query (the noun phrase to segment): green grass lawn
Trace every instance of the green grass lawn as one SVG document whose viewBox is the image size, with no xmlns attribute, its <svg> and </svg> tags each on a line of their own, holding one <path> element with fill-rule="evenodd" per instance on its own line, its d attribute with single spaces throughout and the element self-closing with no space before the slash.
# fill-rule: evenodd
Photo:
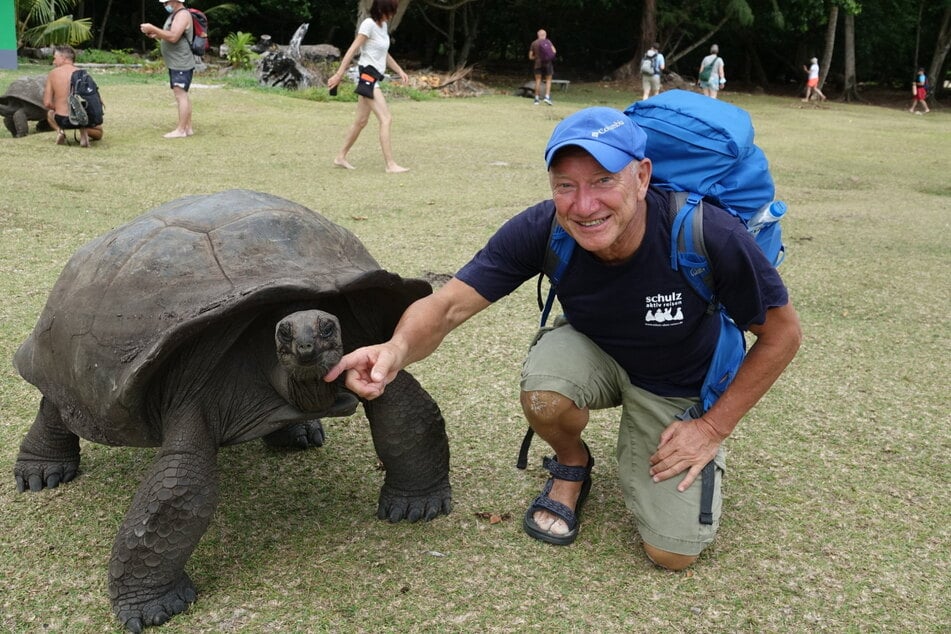
<svg viewBox="0 0 951 634">
<path fill-rule="evenodd" d="M 548 474 L 539 467 L 544 443 L 536 442 L 525 473 L 512 466 L 525 425 L 518 404 L 518 370 L 538 318 L 532 283 L 464 325 L 430 358 L 410 368 L 439 404 L 449 425 L 455 511 L 428 524 L 390 524 L 374 519 L 381 477 L 363 414 L 327 421 L 328 444 L 320 450 L 280 453 L 253 442 L 220 451 L 221 502 L 213 522 L 186 568 L 199 590 L 198 602 L 163 628 L 165 632 L 814 632 L 948 632 L 949 554 L 951 287 L 948 282 L 951 118 L 945 111 L 914 117 L 901 109 L 832 103 L 806 109 L 798 99 L 724 92 L 722 97 L 749 110 L 789 213 L 784 223 L 788 254 L 782 270 L 805 330 L 805 344 L 785 375 L 729 438 L 724 518 L 716 544 L 686 573 L 665 573 L 648 564 L 622 501 L 613 458 L 617 412 L 597 412 L 585 436 L 598 462 L 578 541 L 569 548 L 550 547 L 524 536 L 520 517 Z M 574 84 L 548 108 L 508 94 L 515 84 L 486 97 L 466 99 L 391 99 L 395 159 L 411 172 L 385 175 L 373 120 L 350 155 L 355 172 L 330 165 L 355 110 L 349 100 L 307 101 L 200 76 L 193 90 L 195 136 L 184 141 L 161 138 L 176 122 L 166 75 L 96 74 L 106 106 L 105 139 L 89 149 L 55 146 L 52 133 L 0 138 L 0 340 L 0 506 L 0 630 L 12 632 L 118 632 L 106 591 L 106 566 L 115 532 L 155 451 L 83 444 L 82 476 L 70 484 L 37 494 L 16 494 L 11 472 L 18 445 L 33 419 L 40 395 L 17 375 L 9 360 L 30 331 L 63 264 L 81 244 L 168 199 L 238 187 L 265 191 L 306 205 L 355 232 L 384 267 L 406 276 L 455 272 L 509 216 L 548 196 L 542 153 L 556 122 L 584 105 L 628 106 L 640 88 Z M 43 66 L 0 72 L 0 92 L 18 75 L 46 72 Z"/>
</svg>

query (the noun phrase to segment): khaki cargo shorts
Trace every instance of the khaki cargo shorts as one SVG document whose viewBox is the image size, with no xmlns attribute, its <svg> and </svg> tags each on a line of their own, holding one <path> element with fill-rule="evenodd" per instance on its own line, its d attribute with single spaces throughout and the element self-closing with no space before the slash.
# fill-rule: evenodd
<svg viewBox="0 0 951 634">
<path fill-rule="evenodd" d="M 540 330 L 523 364 L 521 383 L 521 391 L 552 391 L 571 399 L 579 408 L 592 410 L 622 407 L 616 453 L 620 482 L 627 507 L 634 515 L 639 533 L 644 542 L 658 549 L 689 556 L 697 555 L 712 542 L 718 529 L 722 505 L 721 480 L 725 465 L 722 446 L 714 462 L 716 467 L 704 471 L 704 476 L 715 476 L 709 524 L 700 523 L 702 476 L 697 478 L 688 490 L 682 493 L 676 490 L 685 473 L 657 484 L 651 480 L 649 459 L 656 449 L 661 433 L 676 418 L 693 418 L 688 412 L 697 406 L 697 399 L 658 396 L 631 384 L 625 370 L 596 344 L 559 318 L 553 327 Z"/>
</svg>

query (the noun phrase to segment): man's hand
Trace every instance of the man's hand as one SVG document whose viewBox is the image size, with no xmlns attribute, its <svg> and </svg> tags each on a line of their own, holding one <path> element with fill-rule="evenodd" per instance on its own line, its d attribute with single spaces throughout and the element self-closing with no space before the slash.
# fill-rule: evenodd
<svg viewBox="0 0 951 634">
<path fill-rule="evenodd" d="M 666 480 L 687 470 L 686 475 L 676 489 L 681 492 L 686 491 L 700 474 L 703 467 L 715 457 L 722 441 L 718 436 L 712 424 L 702 418 L 674 422 L 665 429 L 661 436 L 657 451 L 650 457 L 651 467 L 650 474 L 655 482 Z"/>
<path fill-rule="evenodd" d="M 400 369 L 396 364 L 396 355 L 387 343 L 357 349 L 343 357 L 324 377 L 324 382 L 332 382 L 346 370 L 345 386 L 360 397 L 371 400 L 380 396 L 385 391 L 385 386 L 393 380 Z"/>
</svg>

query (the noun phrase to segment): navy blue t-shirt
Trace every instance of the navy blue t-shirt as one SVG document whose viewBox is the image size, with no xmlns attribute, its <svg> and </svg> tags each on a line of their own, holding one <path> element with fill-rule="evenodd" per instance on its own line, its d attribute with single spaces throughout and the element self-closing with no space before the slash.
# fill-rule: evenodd
<svg viewBox="0 0 951 634">
<path fill-rule="evenodd" d="M 556 294 L 571 325 L 591 339 L 624 367 L 633 384 L 662 396 L 697 396 L 716 344 L 719 327 L 718 318 L 707 314 L 708 303 L 693 290 L 680 272 L 670 269 L 670 226 L 667 194 L 650 188 L 647 198 L 647 226 L 644 240 L 630 260 L 613 266 L 600 261 L 577 245 Z M 710 259 L 718 298 L 741 328 L 764 323 L 766 309 L 787 304 L 788 294 L 780 277 L 738 219 L 711 204 L 704 204 L 704 239 Z M 478 253 L 455 276 L 493 303 L 541 272 L 555 208 L 550 199 L 525 210 L 505 223 Z"/>
</svg>

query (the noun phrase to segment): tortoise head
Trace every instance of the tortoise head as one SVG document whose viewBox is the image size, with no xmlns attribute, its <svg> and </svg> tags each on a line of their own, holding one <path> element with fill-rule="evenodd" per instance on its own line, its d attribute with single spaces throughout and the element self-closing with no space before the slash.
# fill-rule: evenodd
<svg viewBox="0 0 951 634">
<path fill-rule="evenodd" d="M 341 359 L 343 352 L 341 332 L 339 321 L 334 315 L 320 310 L 305 310 L 292 313 L 279 320 L 275 328 L 275 343 L 279 361 L 291 377 L 298 380 L 305 380 L 322 377 Z"/>
</svg>

